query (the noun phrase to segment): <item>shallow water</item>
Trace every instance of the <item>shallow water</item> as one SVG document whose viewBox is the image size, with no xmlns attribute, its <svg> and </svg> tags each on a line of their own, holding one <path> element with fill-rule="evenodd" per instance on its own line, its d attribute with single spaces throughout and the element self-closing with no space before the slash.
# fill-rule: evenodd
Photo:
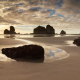
<svg viewBox="0 0 80 80">
<path fill-rule="evenodd" d="M 51 62 L 57 60 L 63 59 L 69 56 L 69 54 L 65 51 L 61 49 L 56 47 L 56 45 L 52 45 L 48 43 L 49 44 L 40 43 L 36 43 L 31 41 L 20 39 L 16 39 L 19 40 L 26 42 L 28 44 L 35 44 L 40 45 L 44 48 L 45 52 L 44 58 L 44 62 Z"/>
<path fill-rule="evenodd" d="M 59 35 L 47 34 L 31 34 L 21 35 L 15 34 L 17 35 L 13 34 L 9 35 L 11 34 L 0 34 L 0 38 L 28 38 L 41 37 L 59 37 L 72 36 L 76 36 L 74 35 Z"/>
<path fill-rule="evenodd" d="M 69 41 L 65 41 L 69 46 L 73 46 L 77 47 L 77 46 L 73 44 L 73 40 L 67 40 Z"/>
<path fill-rule="evenodd" d="M 27 43 L 25 45 L 33 44 L 40 45 L 44 48 L 45 51 L 44 60 L 43 62 L 54 62 L 52 61 L 63 59 L 69 56 L 69 54 L 63 50 L 56 47 L 56 45 L 52 45 L 48 43 L 49 44 L 40 43 L 36 43 L 28 40 L 18 39 L 17 38 L 14 40 L 19 40 Z M 12 59 L 11 59 L 7 57 L 3 54 L 1 52 L 0 50 L 0 52 L 0 61 L 16 61 Z M 0 45 L 0 49 L 1 51 L 2 48 L 6 48 L 15 47 L 22 46 L 23 44 L 18 45 L 20 44 L 16 45 L 18 44 L 14 45 L 10 45 L 6 44 L 8 45 Z M 3 39 L 6 40 L 6 38 Z"/>
</svg>

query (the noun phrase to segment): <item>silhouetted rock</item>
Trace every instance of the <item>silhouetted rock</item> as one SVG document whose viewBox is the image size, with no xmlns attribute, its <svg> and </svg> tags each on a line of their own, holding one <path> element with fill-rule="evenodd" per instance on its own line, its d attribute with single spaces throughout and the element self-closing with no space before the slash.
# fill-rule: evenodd
<svg viewBox="0 0 80 80">
<path fill-rule="evenodd" d="M 10 26 L 10 34 L 15 34 L 16 32 L 15 33 L 15 28 L 12 26 Z"/>
<path fill-rule="evenodd" d="M 73 44 L 77 44 L 75 45 L 80 46 L 80 38 L 76 39 L 75 39 L 73 43 Z"/>
<path fill-rule="evenodd" d="M 55 30 L 52 26 L 48 25 L 47 24 L 46 29 L 47 34 L 55 34 Z"/>
<path fill-rule="evenodd" d="M 4 34 L 16 34 L 15 29 L 13 26 L 10 26 L 10 31 L 7 29 L 4 30 Z"/>
<path fill-rule="evenodd" d="M 4 34 L 10 34 L 10 31 L 7 29 L 5 29 L 4 32 Z"/>
<path fill-rule="evenodd" d="M 41 26 L 38 26 L 38 27 L 34 29 L 34 34 L 55 34 L 55 30 L 52 26 L 48 25 L 47 24 L 46 28 Z"/>
<path fill-rule="evenodd" d="M 44 51 L 43 47 L 42 47 L 38 45 L 25 45 L 23 46 L 10 48 L 4 48 L 2 49 L 2 53 L 6 55 L 7 57 L 14 58 L 12 59 L 18 58 L 31 59 L 39 59 L 44 58 Z"/>
<path fill-rule="evenodd" d="M 61 34 L 65 34 L 67 33 L 63 30 L 59 33 Z"/>
<path fill-rule="evenodd" d="M 39 26 L 38 27 L 34 29 L 34 34 L 45 34 L 46 32 L 46 31 L 45 27 Z"/>
</svg>

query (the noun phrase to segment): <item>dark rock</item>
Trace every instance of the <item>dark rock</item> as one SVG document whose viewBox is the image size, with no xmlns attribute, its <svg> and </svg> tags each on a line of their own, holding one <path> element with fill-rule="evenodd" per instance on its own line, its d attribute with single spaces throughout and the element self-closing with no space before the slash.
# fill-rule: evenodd
<svg viewBox="0 0 80 80">
<path fill-rule="evenodd" d="M 5 29 L 4 32 L 4 34 L 10 34 L 10 31 L 7 29 Z"/>
<path fill-rule="evenodd" d="M 44 58 L 44 51 L 43 47 L 42 47 L 38 45 L 25 45 L 23 46 L 10 48 L 4 48 L 2 49 L 2 53 L 6 55 L 7 57 L 14 58 L 19 58 L 32 59 L 39 59 Z"/>
<path fill-rule="evenodd" d="M 65 34 L 67 33 L 63 30 L 59 33 L 61 34 Z"/>
<path fill-rule="evenodd" d="M 73 44 L 77 44 L 75 45 L 80 46 L 80 38 L 76 39 L 75 39 L 73 43 Z"/>
<path fill-rule="evenodd" d="M 55 30 L 52 26 L 48 25 L 47 24 L 46 29 L 47 34 L 55 34 Z"/>
<path fill-rule="evenodd" d="M 45 34 L 46 32 L 46 31 L 45 27 L 39 26 L 38 27 L 34 29 L 34 34 Z"/>
<path fill-rule="evenodd" d="M 33 33 L 36 34 L 55 34 L 55 30 L 52 26 L 48 25 L 47 24 L 46 28 L 42 26 L 38 26 L 38 27 L 34 29 Z"/>
<path fill-rule="evenodd" d="M 16 34 L 15 29 L 13 26 L 10 26 L 10 30 L 6 29 L 4 30 L 4 34 Z"/>
<path fill-rule="evenodd" d="M 10 34 L 15 34 L 15 28 L 12 26 L 10 26 Z"/>
</svg>

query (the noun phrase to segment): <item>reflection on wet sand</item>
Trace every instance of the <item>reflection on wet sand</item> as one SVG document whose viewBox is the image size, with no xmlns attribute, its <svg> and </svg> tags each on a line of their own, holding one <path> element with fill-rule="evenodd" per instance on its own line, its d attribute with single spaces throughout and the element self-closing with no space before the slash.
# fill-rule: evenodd
<svg viewBox="0 0 80 80">
<path fill-rule="evenodd" d="M 14 60 L 21 62 L 25 62 L 38 63 L 43 63 L 44 62 L 44 58 L 40 59 L 28 59 L 24 58 L 26 59 L 22 58 L 14 58 Z"/>
<path fill-rule="evenodd" d="M 53 34 L 33 34 L 35 38 L 36 37 L 55 37 L 55 35 Z"/>
<path fill-rule="evenodd" d="M 4 35 L 4 38 L 10 38 L 15 39 L 15 35 L 13 34 L 9 34 L 11 35 Z"/>
</svg>

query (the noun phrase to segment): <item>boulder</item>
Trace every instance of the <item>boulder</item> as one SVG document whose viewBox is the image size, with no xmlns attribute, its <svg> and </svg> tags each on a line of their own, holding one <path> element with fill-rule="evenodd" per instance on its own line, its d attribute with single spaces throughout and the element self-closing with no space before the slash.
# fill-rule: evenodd
<svg viewBox="0 0 80 80">
<path fill-rule="evenodd" d="M 46 34 L 46 30 L 45 27 L 39 26 L 38 27 L 34 29 L 34 34 Z"/>
<path fill-rule="evenodd" d="M 55 34 L 55 30 L 52 26 L 48 25 L 47 24 L 46 29 L 47 34 Z"/>
<path fill-rule="evenodd" d="M 65 34 L 67 33 L 63 30 L 59 33 L 61 34 Z"/>
<path fill-rule="evenodd" d="M 75 45 L 80 46 L 80 38 L 76 39 L 75 39 L 73 43 L 73 44 L 77 44 Z"/>
<path fill-rule="evenodd" d="M 2 54 L 4 54 L 8 57 L 13 58 L 13 59 L 18 58 L 31 59 L 39 59 L 44 58 L 44 50 L 42 46 L 36 45 L 25 45 L 23 46 L 17 47 L 7 48 L 3 48 L 2 50 Z"/>
</svg>

